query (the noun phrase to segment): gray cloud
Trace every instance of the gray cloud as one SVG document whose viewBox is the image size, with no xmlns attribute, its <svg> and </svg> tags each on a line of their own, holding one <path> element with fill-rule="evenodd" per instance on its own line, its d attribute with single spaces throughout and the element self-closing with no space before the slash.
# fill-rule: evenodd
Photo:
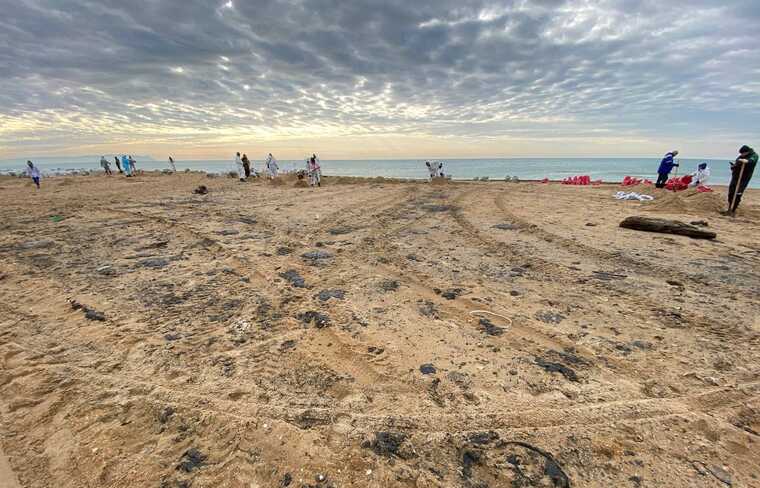
<svg viewBox="0 0 760 488">
<path fill-rule="evenodd" d="M 273 0 L 214 2 L 195 0 L 0 0 L 0 43 L 8 47 L 0 52 L 0 144 L 7 154 L 68 139 L 89 143 L 138 139 L 162 142 L 242 133 L 292 135 L 316 126 L 343 134 L 397 133 L 476 137 L 583 135 L 601 127 L 649 137 L 701 136 L 712 131 L 745 133 L 760 122 L 760 62 L 753 27 L 760 19 L 757 1 L 555 0 L 470 1 L 436 0 Z"/>
</svg>

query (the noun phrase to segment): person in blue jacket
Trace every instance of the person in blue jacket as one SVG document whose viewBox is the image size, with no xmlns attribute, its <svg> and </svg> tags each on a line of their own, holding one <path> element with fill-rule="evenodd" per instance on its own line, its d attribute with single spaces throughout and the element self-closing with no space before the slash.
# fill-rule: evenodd
<svg viewBox="0 0 760 488">
<path fill-rule="evenodd" d="M 131 177 L 132 175 L 132 170 L 129 158 L 125 155 L 123 155 L 122 158 L 122 167 L 127 177 Z"/>
<path fill-rule="evenodd" d="M 656 184 L 656 188 L 663 188 L 668 180 L 669 175 L 673 168 L 680 166 L 674 160 L 675 156 L 677 156 L 679 152 L 675 149 L 674 151 L 667 153 L 662 160 L 658 169 L 658 178 Z"/>
</svg>

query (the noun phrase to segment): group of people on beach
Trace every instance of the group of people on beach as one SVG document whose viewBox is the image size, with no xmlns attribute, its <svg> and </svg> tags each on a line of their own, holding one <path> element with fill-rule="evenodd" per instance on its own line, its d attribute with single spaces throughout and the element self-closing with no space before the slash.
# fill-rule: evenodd
<svg viewBox="0 0 760 488">
<path fill-rule="evenodd" d="M 250 176 L 258 177 L 259 173 L 256 172 L 254 167 L 245 153 L 243 153 L 241 158 L 241 153 L 237 152 L 234 160 L 239 180 L 244 183 Z M 277 178 L 279 171 L 279 166 L 277 161 L 271 153 L 269 153 L 264 162 L 264 173 L 268 179 L 272 179 Z"/>
<path fill-rule="evenodd" d="M 739 155 L 734 161 L 729 163 L 732 175 L 728 190 L 728 205 L 727 210 L 720 213 L 724 215 L 733 216 L 741 203 L 742 197 L 752 177 L 758 161 L 758 155 L 753 148 L 743 145 L 739 150 Z M 663 189 L 667 183 L 674 168 L 678 168 L 680 164 L 675 158 L 679 153 L 678 149 L 665 154 L 661 161 L 658 170 L 658 176 L 655 186 Z M 706 185 L 711 172 L 708 164 L 703 162 L 699 164 L 696 171 L 691 174 L 692 178 L 691 185 L 697 187 Z"/>
<path fill-rule="evenodd" d="M 750 146 L 744 145 L 739 149 L 739 155 L 734 161 L 729 163 L 732 175 L 728 190 L 728 209 L 722 214 L 734 216 L 751 179 L 758 161 L 758 154 Z M 679 150 L 672 150 L 663 157 L 657 170 L 658 176 L 655 186 L 663 189 L 669 180 L 671 172 L 680 165 L 676 158 L 679 154 Z M 299 179 L 308 176 L 310 186 L 321 186 L 321 167 L 319 159 L 315 153 L 306 159 L 306 169 L 297 172 Z M 250 176 L 259 176 L 246 154 L 237 153 L 234 160 L 239 180 L 244 183 Z M 114 156 L 114 162 L 119 173 L 131 178 L 135 173 L 135 159 L 130 155 L 122 155 L 120 160 L 118 156 Z M 692 179 L 691 185 L 697 187 L 706 185 L 711 173 L 708 163 L 702 162 L 691 175 Z M 274 179 L 278 176 L 279 166 L 275 157 L 270 152 L 264 162 L 264 171 L 267 178 Z M 442 162 L 429 160 L 425 162 L 431 180 L 445 177 Z M 27 161 L 26 173 L 40 189 L 41 171 L 31 161 Z M 100 164 L 106 175 L 112 175 L 109 160 L 101 156 Z M 176 172 L 175 162 L 170 155 L 169 162 L 172 172 Z"/>
<path fill-rule="evenodd" d="M 679 153 L 679 151 L 675 150 L 665 154 L 667 155 L 662 159 L 658 169 L 658 177 L 655 184 L 656 188 L 664 188 L 670 178 L 670 174 L 674 167 L 680 167 L 680 164 L 674 159 Z M 706 185 L 711 173 L 707 163 L 703 162 L 698 165 L 697 170 L 690 175 L 692 178 L 691 186 L 697 187 Z"/>
<path fill-rule="evenodd" d="M 234 159 L 235 168 L 240 182 L 245 182 L 252 176 L 258 178 L 261 174 L 257 172 L 245 153 L 237 152 Z M 317 156 L 313 153 L 312 157 L 306 158 L 306 170 L 297 172 L 301 179 L 304 175 L 308 176 L 310 186 L 321 186 L 321 165 Z M 279 174 L 279 166 L 275 157 L 269 152 L 263 164 L 264 165 L 263 172 L 266 178 L 272 180 L 277 178 Z"/>
<path fill-rule="evenodd" d="M 128 177 L 132 177 L 135 173 L 136 169 L 136 160 L 130 155 L 122 155 L 120 160 L 118 156 L 114 156 L 114 162 L 119 173 L 124 174 Z M 103 156 L 101 156 L 100 165 L 103 169 L 106 175 L 112 175 L 113 173 L 110 166 L 110 161 Z"/>
</svg>

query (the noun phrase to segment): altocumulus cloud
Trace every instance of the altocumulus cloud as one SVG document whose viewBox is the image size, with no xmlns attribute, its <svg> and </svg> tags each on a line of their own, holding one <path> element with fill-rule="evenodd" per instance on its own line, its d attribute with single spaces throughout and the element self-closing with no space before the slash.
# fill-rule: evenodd
<svg viewBox="0 0 760 488">
<path fill-rule="evenodd" d="M 760 2 L 753 0 L 722 1 L 596 0 L 350 0 L 257 0 L 251 1 L 147 0 L 0 0 L 0 128 L 0 155 L 81 151 L 119 144 L 212 148 L 242 141 L 365 137 L 375 135 L 475 141 L 526 142 L 547 148 L 579 141 L 584 144 L 633 140 L 646 144 L 661 141 L 723 139 L 731 143 L 755 136 L 760 119 L 760 57 L 757 47 Z"/>
</svg>

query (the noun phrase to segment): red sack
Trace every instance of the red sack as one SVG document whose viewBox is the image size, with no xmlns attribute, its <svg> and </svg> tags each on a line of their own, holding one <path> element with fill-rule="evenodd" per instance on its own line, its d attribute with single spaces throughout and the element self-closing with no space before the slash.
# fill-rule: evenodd
<svg viewBox="0 0 760 488">
<path fill-rule="evenodd" d="M 682 191 L 687 189 L 693 178 L 689 175 L 686 175 L 679 178 L 670 178 L 667 182 L 665 186 L 666 189 L 672 191 Z"/>
</svg>

